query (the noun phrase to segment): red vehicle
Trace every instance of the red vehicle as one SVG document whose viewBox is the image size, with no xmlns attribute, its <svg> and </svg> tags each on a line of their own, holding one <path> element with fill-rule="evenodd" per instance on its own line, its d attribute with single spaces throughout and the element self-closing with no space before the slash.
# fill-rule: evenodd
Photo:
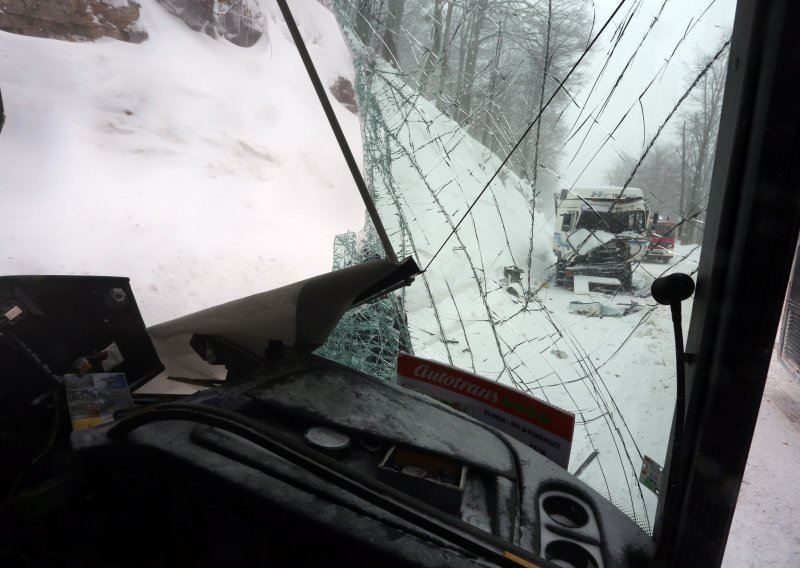
<svg viewBox="0 0 800 568">
<path fill-rule="evenodd" d="M 675 224 L 670 218 L 654 221 L 648 238 L 649 242 L 648 249 L 644 259 L 666 263 L 669 263 L 674 255 L 675 239 Z"/>
</svg>

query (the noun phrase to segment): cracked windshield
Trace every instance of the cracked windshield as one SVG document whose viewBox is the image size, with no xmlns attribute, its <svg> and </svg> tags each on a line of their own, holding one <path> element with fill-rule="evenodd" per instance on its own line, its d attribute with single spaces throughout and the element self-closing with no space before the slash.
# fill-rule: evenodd
<svg viewBox="0 0 800 568">
<path fill-rule="evenodd" d="M 697 272 L 735 2 L 571 0 L 503 1 L 394 0 L 375 2 L 337 0 L 332 3 L 353 56 L 364 152 L 364 171 L 398 256 L 413 256 L 426 272 L 393 300 L 351 313 L 325 351 L 346 363 L 354 354 L 353 343 L 367 342 L 358 365 L 380 376 L 393 377 L 396 348 L 495 380 L 576 414 L 568 470 L 605 496 L 646 530 L 652 530 L 658 497 L 638 481 L 644 456 L 664 462 L 675 400 L 675 350 L 669 307 L 657 305 L 650 295 L 651 281 L 664 274 Z M 373 232 L 337 236 L 336 262 L 347 263 L 381 253 Z M 684 331 L 688 328 L 691 304 L 684 306 Z"/>
<path fill-rule="evenodd" d="M 565 468 L 611 501 L 645 530 L 652 532 L 659 497 L 639 480 L 646 456 L 656 470 L 665 461 L 676 396 L 675 346 L 669 308 L 655 303 L 649 292 L 654 278 L 671 273 L 697 274 L 736 0 L 297 0 L 289 4 L 398 259 L 413 257 L 423 271 L 411 285 L 348 312 L 318 354 L 393 382 L 402 352 L 503 384 L 574 415 L 574 431 L 564 434 Z M 3 274 L 109 274 L 129 277 L 146 325 L 151 326 L 190 312 L 386 255 L 276 3 L 266 0 L 94 0 L 93 19 L 70 13 L 71 4 L 52 3 L 51 29 L 29 28 L 10 6 L 0 13 L 0 45 L 0 82 L 7 119 L 0 142 L 3 210 Z M 684 334 L 688 331 L 692 299 L 683 304 Z M 42 12 L 49 3 L 17 2 Z"/>
</svg>

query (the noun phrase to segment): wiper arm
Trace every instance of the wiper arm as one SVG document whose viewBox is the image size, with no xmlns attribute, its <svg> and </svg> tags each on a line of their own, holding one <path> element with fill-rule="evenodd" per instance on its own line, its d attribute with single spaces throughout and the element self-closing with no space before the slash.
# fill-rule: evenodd
<svg viewBox="0 0 800 568">
<path fill-rule="evenodd" d="M 363 178 L 341 127 L 325 92 L 324 88 L 303 40 L 286 0 L 276 0 L 279 6 L 310 79 L 332 129 L 358 189 L 383 246 L 387 259 L 393 263 L 397 263 L 398 259 L 393 249 L 391 242 L 379 216 L 376 207 Z"/>
</svg>

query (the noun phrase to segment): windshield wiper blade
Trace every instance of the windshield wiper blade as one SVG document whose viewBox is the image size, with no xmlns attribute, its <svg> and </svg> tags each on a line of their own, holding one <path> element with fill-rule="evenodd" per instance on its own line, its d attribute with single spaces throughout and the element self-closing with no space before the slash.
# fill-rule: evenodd
<svg viewBox="0 0 800 568">
<path fill-rule="evenodd" d="M 341 127 L 337 119 L 315 67 L 286 0 L 276 0 L 279 6 L 304 65 L 345 159 L 367 210 L 381 242 L 388 260 L 394 263 L 399 261 L 394 251 L 390 240 L 381 220 L 374 202 L 363 178 Z"/>
</svg>

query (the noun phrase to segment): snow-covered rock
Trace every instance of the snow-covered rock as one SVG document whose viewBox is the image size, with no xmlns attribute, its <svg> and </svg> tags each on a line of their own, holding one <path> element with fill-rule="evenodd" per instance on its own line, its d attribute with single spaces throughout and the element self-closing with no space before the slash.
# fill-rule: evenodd
<svg viewBox="0 0 800 568">
<path fill-rule="evenodd" d="M 146 39 L 147 35 L 138 25 L 140 14 L 140 4 L 132 0 L 6 0 L 0 9 L 0 30 L 28 36 L 76 41 L 96 39 L 106 37 L 137 43 Z"/>
</svg>

